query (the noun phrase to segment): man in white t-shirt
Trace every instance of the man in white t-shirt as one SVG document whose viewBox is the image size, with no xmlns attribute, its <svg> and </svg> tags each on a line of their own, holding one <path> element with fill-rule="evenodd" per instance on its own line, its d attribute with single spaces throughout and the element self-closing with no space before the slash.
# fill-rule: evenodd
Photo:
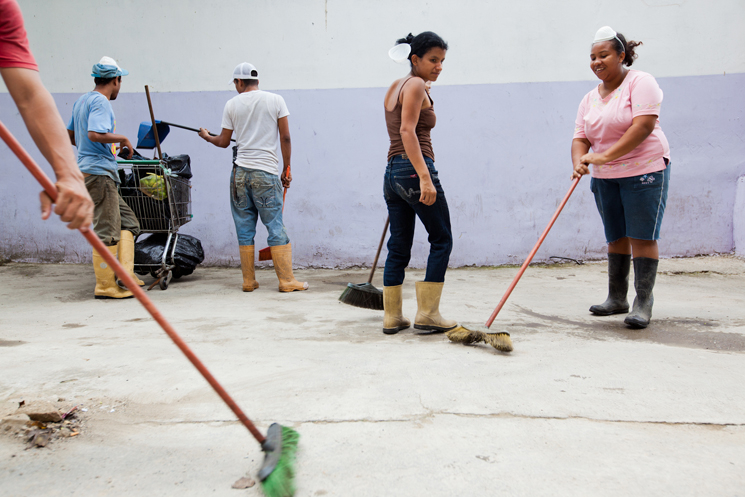
<svg viewBox="0 0 745 497">
<path fill-rule="evenodd" d="M 235 131 L 236 137 L 231 178 L 231 208 L 238 238 L 243 279 L 243 291 L 250 292 L 259 287 L 259 283 L 255 280 L 254 261 L 254 240 L 258 216 L 268 230 L 268 241 L 279 283 L 279 291 L 286 292 L 309 289 L 308 282 L 299 282 L 293 277 L 291 245 L 282 221 L 282 208 L 283 204 L 282 187 L 289 188 L 292 179 L 290 171 L 291 142 L 288 120 L 289 112 L 282 96 L 259 90 L 258 70 L 251 64 L 245 62 L 238 65 L 233 72 L 233 82 L 238 94 L 226 103 L 223 114 L 221 134 L 213 136 L 205 128 L 200 128 L 199 136 L 220 148 L 227 148 Z M 284 165 L 280 183 L 277 148 L 281 150 Z"/>
</svg>

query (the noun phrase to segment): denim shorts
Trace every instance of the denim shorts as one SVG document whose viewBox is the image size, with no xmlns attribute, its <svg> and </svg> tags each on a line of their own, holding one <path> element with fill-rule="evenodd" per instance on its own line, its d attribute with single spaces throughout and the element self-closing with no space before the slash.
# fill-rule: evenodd
<svg viewBox="0 0 745 497">
<path fill-rule="evenodd" d="M 666 170 L 625 178 L 591 178 L 591 187 L 603 224 L 607 243 L 611 243 L 626 237 L 642 240 L 658 240 L 660 236 L 660 228 L 666 204 L 670 175 L 670 164 L 666 159 L 667 165 Z"/>
</svg>

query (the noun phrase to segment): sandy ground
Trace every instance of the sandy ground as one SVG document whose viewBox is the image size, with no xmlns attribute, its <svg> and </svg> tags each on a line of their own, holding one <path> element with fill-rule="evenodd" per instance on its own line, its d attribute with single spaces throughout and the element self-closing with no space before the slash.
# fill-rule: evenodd
<svg viewBox="0 0 745 497">
<path fill-rule="evenodd" d="M 261 289 L 243 294 L 238 269 L 204 268 L 149 295 L 261 430 L 274 421 L 294 427 L 301 435 L 297 466 L 298 496 L 306 496 L 605 495 L 745 496 L 745 261 L 730 256 L 661 260 L 652 326 L 642 332 L 625 329 L 622 316 L 592 317 L 586 309 L 605 299 L 606 264 L 563 264 L 529 269 L 494 325 L 511 333 L 515 350 L 507 355 L 482 345 L 467 347 L 449 343 L 443 335 L 419 335 L 409 329 L 391 337 L 381 333 L 382 313 L 350 307 L 336 301 L 347 282 L 366 282 L 366 270 L 312 270 L 295 272 L 312 286 L 307 293 L 279 294 L 273 270 L 257 271 Z M 93 273 L 88 266 L 8 264 L 0 266 L 0 417 L 12 414 L 21 400 L 64 400 L 83 408 L 81 436 L 55 441 L 45 448 L 28 449 L 21 439 L 0 435 L 0 496 L 148 496 L 261 495 L 258 485 L 248 490 L 231 490 L 231 484 L 243 475 L 255 476 L 263 456 L 258 445 L 136 301 L 93 301 Z M 449 270 L 441 308 L 444 315 L 466 322 L 484 322 L 516 272 L 515 268 Z M 404 292 L 404 311 L 411 319 L 415 313 L 414 283 L 423 273 L 410 270 Z"/>
</svg>

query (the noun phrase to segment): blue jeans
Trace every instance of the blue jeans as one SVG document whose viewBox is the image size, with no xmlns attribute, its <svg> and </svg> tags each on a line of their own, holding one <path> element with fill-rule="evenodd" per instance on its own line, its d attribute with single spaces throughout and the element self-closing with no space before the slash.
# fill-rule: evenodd
<svg viewBox="0 0 745 497">
<path fill-rule="evenodd" d="M 384 272 L 384 286 L 396 286 L 402 284 L 405 276 L 405 269 L 410 261 L 416 218 L 418 216 L 428 233 L 430 249 L 424 282 L 443 282 L 447 268 L 452 247 L 452 235 L 448 205 L 432 159 L 424 157 L 437 193 L 436 201 L 428 207 L 419 201 L 420 195 L 419 177 L 410 161 L 399 155 L 389 160 L 384 177 L 384 194 L 390 218 L 390 237 L 387 245 L 388 251 Z"/>
<path fill-rule="evenodd" d="M 289 240 L 283 224 L 282 213 L 282 186 L 278 176 L 264 171 L 247 169 L 242 167 L 234 166 L 231 175 L 230 187 L 231 195 L 231 209 L 236 228 L 239 245 L 254 245 L 254 239 L 256 232 L 256 224 L 259 216 L 268 230 L 268 246 L 279 246 L 288 244 Z"/>
</svg>

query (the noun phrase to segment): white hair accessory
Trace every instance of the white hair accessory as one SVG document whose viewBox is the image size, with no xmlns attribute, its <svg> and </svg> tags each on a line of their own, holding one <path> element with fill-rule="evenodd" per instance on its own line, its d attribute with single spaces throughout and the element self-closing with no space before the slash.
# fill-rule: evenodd
<svg viewBox="0 0 745 497">
<path fill-rule="evenodd" d="M 411 45 L 407 43 L 402 43 L 396 45 L 390 49 L 388 53 L 389 57 L 398 63 L 402 63 L 408 60 L 409 55 L 411 52 Z"/>
<path fill-rule="evenodd" d="M 616 31 L 609 26 L 603 26 L 596 32 L 593 44 L 600 42 L 607 41 L 614 39 L 618 40 L 622 47 L 625 48 L 624 44 L 618 37 Z"/>
</svg>

